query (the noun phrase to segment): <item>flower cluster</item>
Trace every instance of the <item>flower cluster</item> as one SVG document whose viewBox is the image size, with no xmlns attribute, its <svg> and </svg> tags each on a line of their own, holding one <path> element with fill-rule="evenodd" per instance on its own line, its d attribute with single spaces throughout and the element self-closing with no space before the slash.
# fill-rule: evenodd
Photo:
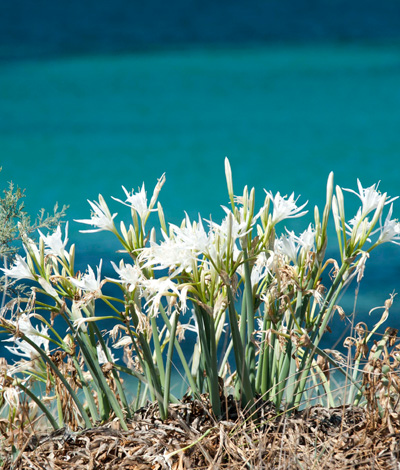
<svg viewBox="0 0 400 470">
<path fill-rule="evenodd" d="M 161 205 L 157 200 L 165 179 L 164 175 L 158 180 L 149 203 L 144 183 L 137 193 L 122 187 L 126 198 L 114 200 L 131 209 L 132 222 L 127 225 L 121 221 L 118 230 L 115 220 L 118 213 L 112 213 L 101 194 L 97 201 L 88 201 L 93 212 L 90 218 L 76 221 L 94 228 L 83 232 L 109 231 L 115 235 L 123 248 L 119 264 L 111 263 L 116 276 L 102 277 L 102 259 L 94 271 L 90 265 L 84 274 L 74 271 L 75 246 L 68 247 L 68 224 L 63 235 L 60 227 L 53 233 L 45 235 L 40 231 L 38 244 L 24 236 L 25 257 L 17 255 L 14 265 L 2 269 L 5 275 L 16 280 L 30 280 L 36 310 L 44 311 L 43 316 L 27 310 L 5 328 L 13 336 L 14 346 L 7 349 L 11 352 L 34 363 L 41 353 L 49 355 L 49 341 L 68 355 L 77 371 L 69 382 L 85 384 L 86 377 L 91 376 L 99 397 L 103 397 L 117 378 L 116 370 L 111 380 L 110 373 L 116 362 L 97 323 L 103 320 L 115 322 L 110 334 L 116 346 L 122 346 L 129 371 L 143 383 L 153 399 L 158 401 L 163 417 L 171 400 L 170 385 L 171 363 L 174 351 L 178 354 L 193 394 L 208 390 L 215 414 L 220 414 L 219 376 L 237 384 L 236 390 L 249 407 L 260 394 L 280 406 L 284 396 L 290 406 L 298 406 L 305 389 L 305 382 L 312 370 L 318 370 L 315 353 L 324 357 L 328 354 L 320 349 L 320 341 L 337 306 L 340 291 L 355 277 L 360 281 L 371 251 L 378 245 L 388 242 L 400 244 L 400 223 L 392 217 L 394 199 L 378 192 L 377 184 L 365 189 L 358 180 L 358 192 L 346 189 L 361 199 L 361 205 L 354 217 L 346 221 L 343 191 L 338 185 L 333 196 L 333 173 L 328 178 L 326 205 L 321 220 L 316 207 L 315 222 L 299 235 L 287 230 L 277 237 L 275 226 L 288 219 L 304 216 L 307 203 L 298 204 L 299 197 L 275 195 L 268 191 L 260 209 L 255 211 L 255 191 L 245 187 L 241 196 L 234 195 L 230 165 L 227 159 L 225 165 L 230 207 L 222 206 L 223 218 L 218 222 L 210 218 L 193 220 L 186 214 L 180 226 L 166 223 Z M 336 262 L 332 286 L 321 286 L 321 275 L 331 261 L 324 262 L 327 239 L 327 226 L 331 207 L 339 244 L 342 265 Z M 190 368 L 178 342 L 186 329 L 197 333 Z M 62 338 L 53 327 L 53 315 L 62 315 L 68 326 L 68 339 Z M 104 409 L 112 409 L 123 419 L 124 396 L 118 385 L 118 401 L 112 399 Z M 156 228 L 146 229 L 151 213 L 158 213 L 162 239 L 156 240 Z M 93 419 L 99 414 L 89 388 L 84 388 Z M 120 287 L 121 297 L 107 295 L 108 282 Z M 190 326 L 182 318 L 189 308 L 196 326 Z M 218 356 L 223 334 L 228 344 L 222 358 Z M 31 315 L 43 322 L 41 328 L 33 327 L 30 321 Z M 33 368 L 20 362 L 18 371 L 33 372 Z M 39 350 L 24 341 L 19 332 L 39 346 Z M 233 354 L 237 370 L 229 373 Z M 37 292 L 45 296 L 47 301 L 35 300 Z M 95 308 L 99 301 L 103 303 L 100 316 Z M 81 359 L 78 353 L 86 358 L 86 370 Z M 390 207 L 385 217 L 383 213 L 386 205 Z M 238 309 L 237 298 L 243 299 Z"/>
</svg>

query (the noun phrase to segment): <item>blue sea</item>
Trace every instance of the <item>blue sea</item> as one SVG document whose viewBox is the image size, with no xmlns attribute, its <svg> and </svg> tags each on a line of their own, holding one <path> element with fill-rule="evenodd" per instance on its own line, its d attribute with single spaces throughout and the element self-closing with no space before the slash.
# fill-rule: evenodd
<svg viewBox="0 0 400 470">
<path fill-rule="evenodd" d="M 398 2 L 381 2 L 379 12 L 372 2 L 323 2 L 287 2 L 213 3 L 207 15 L 199 2 L 186 2 L 168 10 L 162 2 L 151 1 L 148 6 L 122 0 L 109 2 L 62 2 L 58 5 L 40 1 L 35 8 L 27 1 L 0 4 L 0 144 L 1 187 L 11 180 L 26 190 L 26 207 L 33 216 L 42 208 L 51 211 L 55 203 L 68 204 L 69 240 L 77 245 L 77 261 L 80 267 L 119 257 L 114 252 L 119 248 L 110 234 L 81 234 L 75 219 L 89 218 L 90 208 L 87 202 L 102 194 L 122 219 L 129 221 L 129 212 L 110 197 L 124 198 L 121 186 L 136 190 L 145 182 L 149 197 L 156 182 L 165 171 L 167 181 L 159 197 L 169 222 L 180 223 L 185 211 L 192 217 L 221 219 L 228 200 L 224 175 L 224 157 L 230 157 L 236 195 L 242 192 L 244 185 L 255 187 L 259 207 L 267 191 L 301 195 L 299 202 L 309 201 L 310 215 L 288 226 L 303 231 L 311 220 L 315 203 L 323 210 L 328 172 L 335 172 L 335 184 L 356 190 L 358 177 L 365 187 L 380 181 L 380 190 L 392 196 L 400 195 L 400 12 Z M 378 311 L 369 318 L 368 310 L 382 304 L 394 290 L 400 293 L 400 246 L 390 245 L 379 248 L 370 257 L 356 307 L 357 320 L 367 320 L 371 326 L 378 320 Z M 387 325 L 400 325 L 400 298 L 395 300 Z M 351 219 L 359 205 L 356 197 L 346 193 L 346 208 Z M 353 310 L 354 285 L 341 300 L 347 314 Z M 331 229 L 329 255 L 337 256 L 335 236 Z M 394 215 L 400 217 L 400 201 L 396 201 Z"/>
</svg>

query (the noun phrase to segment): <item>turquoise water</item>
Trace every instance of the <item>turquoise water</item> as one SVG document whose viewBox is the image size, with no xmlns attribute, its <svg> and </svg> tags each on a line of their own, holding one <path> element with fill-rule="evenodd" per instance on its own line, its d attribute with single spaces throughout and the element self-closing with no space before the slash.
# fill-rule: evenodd
<svg viewBox="0 0 400 470">
<path fill-rule="evenodd" d="M 69 204 L 68 219 L 87 218 L 90 212 L 86 199 L 96 199 L 99 192 L 108 199 L 112 208 L 128 217 L 122 206 L 112 204 L 110 196 L 123 197 L 121 185 L 137 189 L 144 181 L 150 193 L 158 177 L 165 171 L 167 180 L 160 197 L 169 221 L 178 222 L 186 211 L 194 218 L 199 211 L 206 218 L 211 212 L 216 220 L 224 215 L 219 205 L 227 203 L 223 161 L 225 156 L 230 157 L 237 194 L 245 184 L 256 187 L 259 205 L 264 197 L 263 188 L 276 192 L 301 194 L 301 200 L 309 200 L 311 212 L 314 204 L 324 205 L 326 178 L 331 170 L 335 171 L 336 184 L 355 189 L 357 176 L 366 187 L 380 180 L 380 188 L 391 196 L 400 195 L 399 172 L 400 138 L 400 48 L 395 45 L 368 45 L 320 44 L 316 45 L 274 45 L 246 48 L 200 48 L 158 51 L 125 55 L 65 57 L 0 64 L 0 160 L 2 185 L 11 180 L 27 190 L 27 207 L 33 214 L 43 207 L 50 210 L 54 203 Z M 367 266 L 367 276 L 358 307 L 362 317 L 372 306 L 381 305 L 393 289 L 400 291 L 400 248 L 392 245 L 377 252 Z M 70 241 L 78 243 L 78 256 L 95 263 L 117 248 L 107 234 L 78 234 L 79 224 L 70 222 Z M 392 319 L 398 323 L 399 308 L 394 303 Z M 349 212 L 354 211 L 356 199 L 349 196 Z M 307 227 L 308 219 L 295 226 Z M 400 216 L 399 202 L 394 213 Z M 346 305 L 351 309 L 351 295 Z"/>
</svg>

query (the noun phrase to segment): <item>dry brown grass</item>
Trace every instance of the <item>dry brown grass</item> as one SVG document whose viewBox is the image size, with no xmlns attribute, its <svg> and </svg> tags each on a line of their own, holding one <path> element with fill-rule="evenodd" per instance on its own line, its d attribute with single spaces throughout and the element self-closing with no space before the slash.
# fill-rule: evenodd
<svg viewBox="0 0 400 470">
<path fill-rule="evenodd" d="M 337 407 L 311 406 L 312 402 L 300 411 L 278 413 L 271 402 L 260 400 L 256 419 L 241 408 L 231 395 L 220 394 L 223 415 L 220 421 L 213 417 L 207 394 L 200 401 L 185 395 L 180 403 L 169 406 L 169 419 L 161 420 L 158 405 L 154 403 L 138 410 L 128 422 L 128 431 L 123 431 L 117 418 L 92 429 L 78 429 L 72 419 L 68 427 L 52 432 L 43 429 L 43 420 L 38 414 L 35 422 L 30 422 L 31 410 L 29 400 L 21 401 L 13 419 L 0 419 L 0 466 L 6 470 L 78 470 L 109 470 L 114 469 L 137 470 L 149 469 L 156 470 L 220 469 L 327 470 L 357 469 L 400 470 L 400 414 L 399 344 L 396 340 L 397 331 L 389 328 L 374 343 L 362 365 L 363 407 L 348 405 Z M 335 391 L 338 402 L 347 403 L 347 387 L 342 385 Z"/>
<path fill-rule="evenodd" d="M 138 411 L 130 422 L 128 431 L 121 431 L 117 420 L 92 429 L 72 432 L 65 428 L 52 433 L 35 433 L 26 431 L 20 438 L 20 452 L 15 461 L 11 464 L 11 448 L 4 440 L 2 452 L 4 470 L 34 469 L 39 470 L 68 470 L 72 469 L 105 470 L 118 469 L 133 470 L 152 469 L 156 470 L 171 469 L 175 470 L 196 469 L 336 469 L 400 469 L 400 421 L 395 422 L 391 432 L 386 424 L 371 417 L 367 409 L 348 406 L 327 409 L 318 405 L 290 415 L 284 412 L 278 415 L 270 404 L 265 403 L 260 411 L 259 421 L 246 418 L 244 414 L 236 409 L 233 400 L 228 405 L 228 415 L 237 417 L 218 421 L 214 420 L 208 410 L 209 404 L 207 400 L 200 401 L 187 398 L 180 405 L 170 405 L 170 419 L 161 422 L 156 405 L 151 405 Z"/>
</svg>

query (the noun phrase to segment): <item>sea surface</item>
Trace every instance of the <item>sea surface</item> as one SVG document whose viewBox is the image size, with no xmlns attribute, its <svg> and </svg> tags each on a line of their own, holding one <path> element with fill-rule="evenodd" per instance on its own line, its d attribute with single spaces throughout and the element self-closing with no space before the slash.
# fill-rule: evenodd
<svg viewBox="0 0 400 470">
<path fill-rule="evenodd" d="M 77 245 L 77 264 L 84 270 L 88 263 L 94 267 L 102 258 L 104 274 L 112 275 L 109 259 L 119 260 L 118 245 L 109 233 L 83 234 L 78 230 L 84 228 L 73 220 L 88 218 L 90 214 L 88 200 L 95 200 L 100 193 L 125 222 L 129 221 L 129 210 L 111 199 L 125 197 L 121 187 L 138 190 L 144 181 L 149 198 L 158 178 L 165 172 L 167 181 L 159 197 L 169 222 L 178 223 L 186 215 L 221 220 L 224 214 L 220 206 L 228 204 L 224 172 L 224 157 L 229 156 L 233 173 L 235 193 L 240 195 L 244 186 L 255 187 L 258 206 L 262 205 L 265 195 L 264 190 L 300 195 L 299 203 L 309 201 L 310 215 L 287 224 L 298 231 L 307 229 L 316 203 L 323 210 L 328 172 L 334 171 L 335 183 L 345 188 L 357 189 L 357 177 L 366 187 L 379 182 L 379 188 L 391 196 L 400 195 L 400 44 L 396 39 L 396 21 L 389 12 L 397 10 L 396 3 L 382 3 L 392 26 L 383 34 L 384 18 L 375 17 L 383 26 L 368 34 L 369 23 L 365 20 L 357 36 L 344 20 L 336 24 L 336 34 L 318 34 L 318 23 L 312 35 L 297 34 L 267 37 L 246 35 L 241 39 L 226 30 L 223 38 L 190 37 L 185 28 L 163 44 L 162 30 L 141 42 L 133 37 L 126 48 L 116 28 L 109 31 L 107 44 L 100 42 L 99 25 L 78 29 L 80 43 L 62 42 L 62 29 L 47 30 L 33 27 L 28 18 L 9 26 L 8 41 L 1 42 L 0 81 L 0 179 L 3 189 L 10 180 L 26 190 L 26 207 L 33 216 L 42 208 L 51 211 L 55 202 L 68 205 L 69 240 Z M 379 248 L 371 254 L 355 308 L 357 320 L 366 320 L 371 326 L 379 319 L 379 311 L 368 314 L 371 308 L 382 305 L 392 291 L 400 292 L 400 247 L 392 244 Z M 387 325 L 400 326 L 400 298 L 395 299 Z M 341 301 L 347 313 L 353 311 L 355 286 L 351 286 Z M 345 193 L 349 220 L 355 214 L 359 202 L 353 194 Z M 329 255 L 338 256 L 333 227 L 330 232 Z M 336 321 L 330 341 L 338 340 L 344 327 Z M 351 41 L 340 40 L 340 31 L 347 31 Z M 24 43 L 19 25 L 28 25 Z M 397 200 L 393 216 L 400 217 L 400 204 Z M 3 12 L 9 12 L 2 2 Z"/>
</svg>

